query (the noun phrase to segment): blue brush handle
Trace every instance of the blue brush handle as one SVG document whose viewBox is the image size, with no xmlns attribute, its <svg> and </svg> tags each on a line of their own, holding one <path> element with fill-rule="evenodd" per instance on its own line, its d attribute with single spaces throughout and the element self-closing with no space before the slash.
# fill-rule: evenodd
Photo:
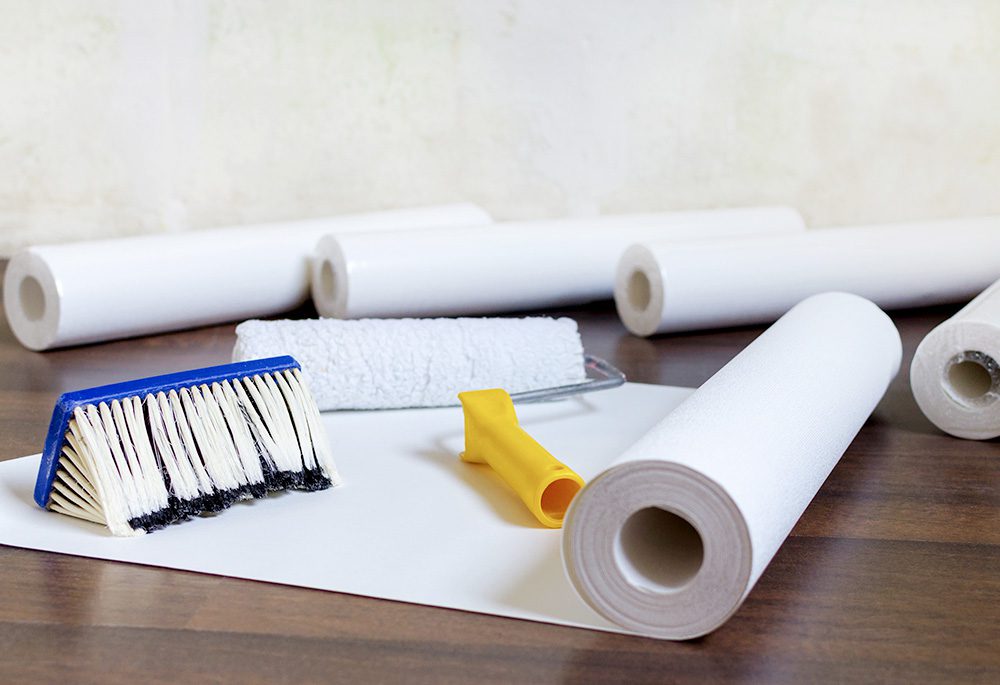
<svg viewBox="0 0 1000 685">
<path fill-rule="evenodd" d="M 44 509 L 47 505 L 56 473 L 66 431 L 75 409 L 82 405 L 96 405 L 135 396 L 144 397 L 151 394 L 234 379 L 275 373 L 301 367 L 291 355 L 265 359 L 246 361 L 191 370 L 101 386 L 65 393 L 58 400 L 54 408 L 45 443 L 34 493 L 35 502 Z"/>
</svg>

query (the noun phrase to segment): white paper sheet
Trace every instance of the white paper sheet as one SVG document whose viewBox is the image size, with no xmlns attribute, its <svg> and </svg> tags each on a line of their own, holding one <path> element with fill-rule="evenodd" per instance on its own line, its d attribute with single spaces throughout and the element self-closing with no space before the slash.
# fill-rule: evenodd
<svg viewBox="0 0 1000 685">
<path fill-rule="evenodd" d="M 13 255 L 4 277 L 4 306 L 11 329 L 22 344 L 34 351 L 278 314 L 305 303 L 309 288 L 309 259 L 319 237 L 331 232 L 363 232 L 411 229 L 417 227 L 484 225 L 492 221 L 486 212 L 473 204 L 454 204 L 284 222 L 33 247 Z"/>
<path fill-rule="evenodd" d="M 990 439 L 1000 436 L 1000 281 L 997 281 L 952 317 L 935 328 L 922 340 L 915 353 L 910 372 L 911 387 L 916 401 L 923 413 L 940 429 L 954 436 L 970 439 Z"/>
<path fill-rule="evenodd" d="M 927 306 L 970 299 L 1000 276 L 1000 215 L 938 221 L 812 230 L 775 236 L 740 237 L 681 243 L 649 242 L 628 247 L 618 263 L 614 293 L 618 313 L 627 329 L 640 335 L 769 322 L 774 321 L 798 301 L 824 291 L 845 291 L 867 298 L 886 309 Z"/>
<path fill-rule="evenodd" d="M 598 616 L 579 599 L 564 574 L 560 553 L 561 531 L 542 528 L 509 488 L 485 466 L 462 463 L 457 456 L 464 444 L 461 408 L 327 413 L 323 415 L 345 485 L 317 493 L 284 493 L 267 500 L 238 504 L 213 518 L 201 518 L 136 538 L 113 538 L 101 527 L 39 509 L 31 500 L 39 457 L 27 457 L 0 463 L 0 544 L 208 573 L 618 632 L 625 632 Z M 518 406 L 517 411 L 525 430 L 586 479 L 594 477 L 690 393 L 688 389 L 628 383 L 624 387 L 556 403 Z"/>
</svg>

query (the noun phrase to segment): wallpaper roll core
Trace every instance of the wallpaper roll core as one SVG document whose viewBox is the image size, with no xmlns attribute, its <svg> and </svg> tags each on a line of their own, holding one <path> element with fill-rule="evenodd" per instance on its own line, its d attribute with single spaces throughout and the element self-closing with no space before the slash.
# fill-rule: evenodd
<svg viewBox="0 0 1000 685">
<path fill-rule="evenodd" d="M 1000 216 L 929 222 L 811 230 L 787 235 L 723 239 L 675 244 L 651 241 L 629 247 L 619 260 L 615 286 L 615 300 L 619 315 L 627 329 L 640 337 L 661 333 L 771 322 L 800 300 L 811 295 L 832 290 L 851 292 L 866 298 L 886 309 L 923 306 L 961 301 L 975 295 L 1000 276 Z"/>
<path fill-rule="evenodd" d="M 505 223 L 471 230 L 433 229 L 404 233 L 328 235 L 319 242 L 313 264 L 312 297 L 321 316 L 340 318 L 390 318 L 477 315 L 570 305 L 612 297 L 615 266 L 622 251 L 633 242 L 654 239 L 675 241 L 724 236 L 799 232 L 805 228 L 801 215 L 791 208 L 767 207 Z"/>
<path fill-rule="evenodd" d="M 569 578 L 581 597 L 603 617 L 627 629 L 660 638 L 685 639 L 701 636 L 719 627 L 736 611 L 885 392 L 899 368 L 902 342 L 891 320 L 871 302 L 847 293 L 825 293 L 806 299 L 791 310 L 595 478 L 590 481 L 572 504 L 564 525 L 563 558 Z"/>
<path fill-rule="evenodd" d="M 1000 436 L 1000 282 L 998 280 L 952 317 L 935 328 L 922 340 L 915 353 L 910 372 L 910 381 L 915 400 L 922 411 L 938 428 L 957 437 L 982 440 Z"/>
<path fill-rule="evenodd" d="M 309 259 L 319 237 L 331 232 L 362 232 L 432 226 L 470 226 L 491 222 L 486 211 L 466 203 L 279 223 L 33 247 L 12 256 L 4 278 L 4 304 L 8 322 L 18 340 L 27 348 L 38 350 L 130 337 L 280 313 L 301 305 L 308 297 Z"/>
</svg>

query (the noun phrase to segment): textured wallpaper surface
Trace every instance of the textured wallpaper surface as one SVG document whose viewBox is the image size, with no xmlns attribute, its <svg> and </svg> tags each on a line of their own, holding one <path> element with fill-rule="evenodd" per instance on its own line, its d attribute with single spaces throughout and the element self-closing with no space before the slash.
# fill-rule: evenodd
<svg viewBox="0 0 1000 685">
<path fill-rule="evenodd" d="M 457 200 L 477 201 L 502 219 L 781 202 L 798 206 L 813 225 L 1000 213 L 1000 3 L 990 0 L 768 0 L 526 1 L 182 0 L 110 1 L 0 0 L 0 254 L 32 242 L 192 228 Z"/>
</svg>

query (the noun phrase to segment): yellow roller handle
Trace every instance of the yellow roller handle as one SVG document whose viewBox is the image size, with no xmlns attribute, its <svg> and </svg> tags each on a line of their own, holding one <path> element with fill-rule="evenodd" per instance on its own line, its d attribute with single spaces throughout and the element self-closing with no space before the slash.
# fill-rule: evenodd
<svg viewBox="0 0 1000 685">
<path fill-rule="evenodd" d="M 460 456 L 464 462 L 489 464 L 518 495 L 541 524 L 552 528 L 560 528 L 571 500 L 585 484 L 581 477 L 554 457 L 520 427 L 510 395 L 502 388 L 462 392 L 458 396 L 463 407 L 465 426 L 465 450 Z"/>
</svg>

